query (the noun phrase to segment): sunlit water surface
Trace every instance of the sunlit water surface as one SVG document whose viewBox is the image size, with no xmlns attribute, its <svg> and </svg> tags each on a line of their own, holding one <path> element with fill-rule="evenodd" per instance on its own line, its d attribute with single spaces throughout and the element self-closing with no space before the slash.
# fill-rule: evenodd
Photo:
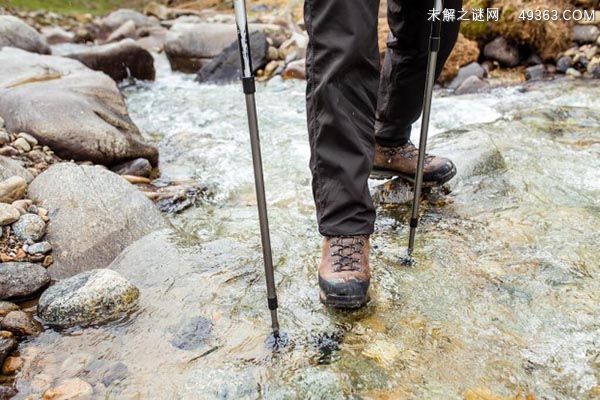
<svg viewBox="0 0 600 400">
<path fill-rule="evenodd" d="M 424 203 L 424 220 L 418 236 L 417 266 L 404 268 L 399 261 L 406 245 L 408 206 L 380 205 L 372 255 L 373 281 L 370 304 L 364 310 L 346 313 L 327 310 L 319 303 L 316 274 L 320 241 L 316 228 L 310 184 L 304 102 L 305 83 L 274 81 L 259 85 L 257 96 L 282 325 L 293 344 L 273 354 L 264 344 L 269 332 L 243 93 L 239 85 L 213 86 L 195 84 L 192 76 L 171 73 L 164 58 L 158 57 L 158 81 L 125 88 L 131 116 L 147 137 L 160 146 L 163 181 L 194 181 L 209 188 L 214 197 L 170 219 L 193 239 L 172 238 L 169 246 L 156 239 L 161 259 L 122 270 L 142 291 L 138 310 L 126 320 L 104 326 L 59 333 L 50 330 L 21 347 L 26 363 L 17 383 L 21 398 L 40 390 L 46 380 L 55 383 L 75 375 L 93 384 L 99 399 L 460 399 L 475 393 L 510 397 L 532 394 L 538 399 L 593 399 L 600 394 L 600 87 L 596 83 L 565 81 L 493 90 L 490 94 L 435 98 L 430 150 L 454 158 L 460 172 L 451 185 L 452 192 L 442 200 Z M 168 265 L 175 252 L 182 261 Z"/>
</svg>

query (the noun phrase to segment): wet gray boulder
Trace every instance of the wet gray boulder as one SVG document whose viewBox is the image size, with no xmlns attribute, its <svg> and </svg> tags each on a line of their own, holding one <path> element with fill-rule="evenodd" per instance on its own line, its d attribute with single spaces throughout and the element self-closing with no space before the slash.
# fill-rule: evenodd
<svg viewBox="0 0 600 400">
<path fill-rule="evenodd" d="M 45 38 L 33 28 L 18 18 L 10 15 L 0 15 L 0 49 L 7 47 L 13 47 L 40 54 L 50 54 L 51 51 Z"/>
<path fill-rule="evenodd" d="M 143 80 L 154 80 L 156 74 L 153 57 L 148 51 L 131 39 L 125 39 L 120 42 L 88 48 L 82 51 L 66 55 L 66 57 L 78 60 L 88 67 L 94 70 L 103 72 L 118 82 L 129 78 L 133 78 Z"/>
<path fill-rule="evenodd" d="M 165 219 L 152 202 L 139 190 L 115 173 L 98 166 L 81 166 L 71 163 L 60 163 L 54 165 L 40 175 L 29 185 L 29 196 L 49 211 L 50 220 L 47 226 L 46 238 L 53 244 L 54 263 L 48 270 L 53 278 L 65 278 L 86 270 L 106 267 L 127 246 L 150 232 L 170 226 L 169 222 Z"/>
<path fill-rule="evenodd" d="M 139 290 L 117 272 L 107 269 L 96 269 L 81 273 L 63 280 L 52 286 L 43 293 L 39 300 L 38 307 L 38 316 L 45 322 L 50 325 L 63 328 L 75 326 L 87 326 L 101 324 L 121 317 L 129 312 L 135 307 L 139 294 Z"/>
<path fill-rule="evenodd" d="M 503 37 L 498 37 L 484 47 L 484 56 L 488 59 L 498 61 L 503 67 L 514 67 L 518 65 L 520 61 L 520 56 L 517 47 L 511 44 Z"/>
<path fill-rule="evenodd" d="M 239 79 L 241 75 L 238 44 L 235 40 L 214 59 L 200 70 L 196 80 L 201 83 L 209 82 L 212 83 L 227 83 Z M 250 43 L 252 59 L 252 66 L 254 72 L 264 67 L 268 61 L 268 44 L 265 34 L 259 31 L 255 31 L 250 34 Z"/>
<path fill-rule="evenodd" d="M 91 70 L 78 61 L 62 57 L 39 55 L 12 48 L 5 48 L 0 51 L 0 116 L 5 120 L 6 128 L 9 132 L 23 132 L 28 133 L 37 139 L 41 145 L 48 145 L 60 158 L 90 161 L 100 164 L 110 165 L 127 160 L 140 157 L 146 158 L 155 166 L 158 161 L 158 150 L 145 142 L 138 129 L 128 115 L 125 102 L 115 82 L 105 74 Z"/>
<path fill-rule="evenodd" d="M 173 70 L 189 73 L 196 73 L 205 65 L 218 55 L 237 38 L 235 27 L 231 24 L 222 24 L 185 22 L 188 19 L 183 19 L 184 22 L 176 22 L 170 29 L 165 37 L 164 49 Z"/>
<path fill-rule="evenodd" d="M 39 264 L 20 262 L 8 262 L 0 264 L 0 299 L 22 299 L 30 297 L 38 292 L 50 283 L 50 277 L 46 269 Z"/>
<path fill-rule="evenodd" d="M 23 178 L 28 183 L 33 180 L 33 175 L 22 165 L 21 161 L 15 160 L 5 156 L 0 156 L 0 180 L 8 179 L 14 176 L 19 176 Z"/>
<path fill-rule="evenodd" d="M 155 18 L 149 17 L 137 11 L 129 9 L 119 9 L 111 13 L 102 19 L 100 25 L 104 31 L 111 32 L 117 29 L 127 22 L 132 20 L 137 28 L 153 26 L 157 26 L 161 23 Z"/>
</svg>

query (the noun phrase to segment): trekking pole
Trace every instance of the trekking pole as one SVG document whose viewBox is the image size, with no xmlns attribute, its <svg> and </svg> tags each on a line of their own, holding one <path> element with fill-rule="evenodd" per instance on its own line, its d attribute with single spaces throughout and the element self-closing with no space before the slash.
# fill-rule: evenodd
<svg viewBox="0 0 600 400">
<path fill-rule="evenodd" d="M 277 311 L 278 305 L 274 277 L 274 272 L 268 220 L 262 163 L 255 97 L 255 82 L 252 68 L 250 42 L 247 20 L 245 0 L 233 0 L 234 5 L 241 62 L 243 90 L 245 97 L 248 120 L 254 172 L 255 186 L 258 208 L 265 274 L 266 278 L 268 305 L 271 317 L 273 335 L 276 341 L 279 337 L 279 327 Z"/>
<path fill-rule="evenodd" d="M 435 0 L 435 3 L 432 17 L 431 32 L 429 40 L 429 49 L 424 96 L 423 112 L 419 146 L 418 161 L 416 175 L 414 185 L 414 195 L 410 222 L 409 241 L 407 252 L 407 259 L 412 261 L 411 256 L 413 252 L 416 232 L 419 220 L 419 209 L 423 180 L 423 176 L 427 142 L 431 111 L 431 106 L 433 94 L 433 89 L 435 81 L 438 54 L 440 47 L 440 40 L 442 24 L 441 17 L 443 8 L 443 4 L 442 0 Z"/>
</svg>

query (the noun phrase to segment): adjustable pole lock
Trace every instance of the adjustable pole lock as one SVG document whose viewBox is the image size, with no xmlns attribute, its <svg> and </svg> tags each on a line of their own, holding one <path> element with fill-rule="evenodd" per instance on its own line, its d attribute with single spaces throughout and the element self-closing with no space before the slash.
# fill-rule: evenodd
<svg viewBox="0 0 600 400">
<path fill-rule="evenodd" d="M 244 77 L 242 78 L 243 92 L 246 94 L 254 94 L 256 90 L 255 87 L 255 80 L 253 76 L 249 77 Z"/>
</svg>

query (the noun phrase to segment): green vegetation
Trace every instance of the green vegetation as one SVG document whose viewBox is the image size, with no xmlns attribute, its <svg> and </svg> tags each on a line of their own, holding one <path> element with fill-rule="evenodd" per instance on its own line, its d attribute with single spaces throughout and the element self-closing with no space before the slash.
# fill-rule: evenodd
<svg viewBox="0 0 600 400">
<path fill-rule="evenodd" d="M 66 14 L 79 14 L 83 13 L 100 14 L 104 14 L 112 10 L 123 7 L 134 8 L 141 8 L 145 2 L 144 0 L 2 0 L 0 3 L 1 5 L 18 9 L 32 11 L 32 10 L 51 11 Z"/>
</svg>

